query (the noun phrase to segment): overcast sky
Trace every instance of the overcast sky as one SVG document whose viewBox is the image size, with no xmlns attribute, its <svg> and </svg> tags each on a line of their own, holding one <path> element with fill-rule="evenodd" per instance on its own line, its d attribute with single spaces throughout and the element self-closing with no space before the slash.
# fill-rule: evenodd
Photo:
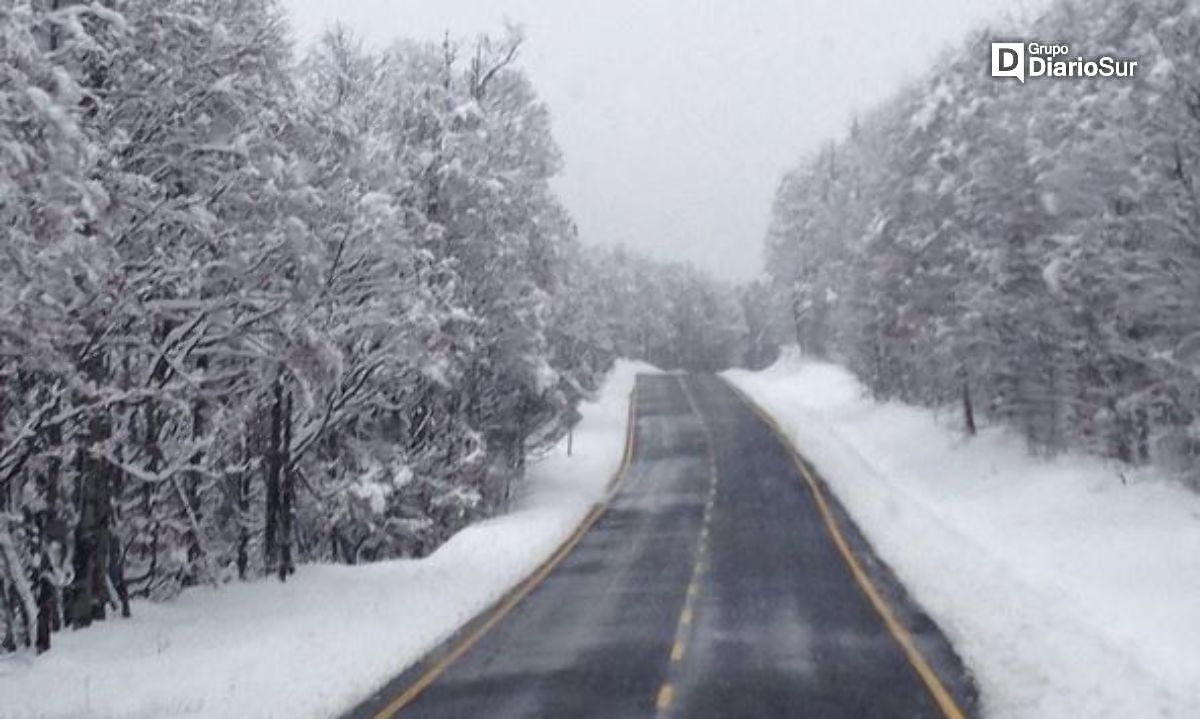
<svg viewBox="0 0 1200 719">
<path fill-rule="evenodd" d="M 774 190 L 783 172 L 823 141 L 841 134 L 853 114 L 884 98 L 930 64 L 940 48 L 991 17 L 1022 12 L 1019 0 L 285 0 L 300 41 L 309 42 L 329 23 L 339 19 L 371 43 L 381 45 L 396 37 L 439 39 L 447 29 L 460 36 L 502 30 L 506 18 L 525 27 L 527 39 L 521 61 L 553 113 L 555 134 L 565 154 L 566 170 L 556 183 L 586 242 L 619 243 L 666 258 L 684 259 L 727 277 L 742 279 L 761 270 L 761 246 Z"/>
</svg>

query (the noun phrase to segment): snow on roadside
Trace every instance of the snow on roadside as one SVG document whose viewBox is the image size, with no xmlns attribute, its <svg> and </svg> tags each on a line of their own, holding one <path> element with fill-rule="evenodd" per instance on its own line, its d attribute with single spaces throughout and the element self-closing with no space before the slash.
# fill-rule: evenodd
<svg viewBox="0 0 1200 719">
<path fill-rule="evenodd" d="M 1200 718 L 1200 496 L 1147 472 L 1125 485 L 1116 470 L 1097 459 L 1076 455 L 1047 460 L 1030 457 L 1020 439 L 1001 429 L 988 429 L 970 441 L 928 409 L 870 401 L 853 375 L 834 365 L 806 361 L 793 353 L 763 372 L 732 371 L 725 375 L 778 420 L 797 448 L 817 467 L 883 559 L 887 561 L 949 637 L 979 681 L 985 716 L 997 719 L 1067 716 L 1090 719 L 1142 717 Z"/>
<path fill-rule="evenodd" d="M 513 512 L 466 528 L 426 559 L 383 562 L 355 567 L 327 565 L 304 566 L 287 584 L 267 581 L 190 590 L 170 604 L 136 603 L 133 619 L 109 621 L 85 631 L 58 633 L 53 651 L 37 659 L 24 654 L 0 658 L 0 718 L 39 719 L 98 716 L 115 718 L 192 717 L 329 717 L 344 711 L 416 660 L 534 570 L 566 538 L 604 493 L 623 456 L 629 396 L 637 373 L 657 371 L 645 364 L 621 361 L 614 368 L 595 402 L 582 405 L 571 458 L 562 443 L 531 467 L 522 496 Z"/>
</svg>

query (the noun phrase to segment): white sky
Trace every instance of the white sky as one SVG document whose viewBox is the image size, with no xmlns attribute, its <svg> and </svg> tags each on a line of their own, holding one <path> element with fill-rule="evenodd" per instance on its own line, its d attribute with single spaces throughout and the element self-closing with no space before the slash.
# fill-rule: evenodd
<svg viewBox="0 0 1200 719">
<path fill-rule="evenodd" d="M 501 31 L 506 18 L 525 27 L 527 39 L 521 61 L 553 113 L 555 135 L 565 154 L 566 170 L 555 184 L 587 242 L 620 243 L 661 257 L 688 260 L 715 273 L 740 280 L 761 270 L 761 247 L 773 194 L 781 175 L 805 153 L 843 132 L 853 114 L 884 98 L 926 67 L 946 43 L 957 43 L 974 25 L 1002 14 L 1021 14 L 1022 0 L 283 0 L 301 42 L 314 38 L 328 24 L 338 19 L 375 45 L 399 37 L 439 39 L 448 28 L 453 35 L 471 37 L 482 31 Z"/>
</svg>

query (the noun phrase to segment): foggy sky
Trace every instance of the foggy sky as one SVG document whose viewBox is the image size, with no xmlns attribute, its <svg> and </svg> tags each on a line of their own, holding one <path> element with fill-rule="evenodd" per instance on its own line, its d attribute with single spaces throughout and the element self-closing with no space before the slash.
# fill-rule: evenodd
<svg viewBox="0 0 1200 719">
<path fill-rule="evenodd" d="M 439 40 L 447 29 L 461 37 L 502 30 L 506 19 L 523 26 L 527 34 L 521 62 L 552 111 L 555 135 L 565 155 L 566 169 L 555 185 L 587 242 L 620 243 L 660 257 L 687 260 L 724 277 L 742 279 L 761 271 L 761 247 L 774 191 L 783 172 L 824 141 L 841 135 L 853 115 L 889 95 L 928 66 L 946 43 L 956 43 L 983 20 L 1027 12 L 1017 0 L 535 0 L 283 0 L 302 45 L 338 19 L 374 45 L 383 45 L 396 37 Z"/>
</svg>

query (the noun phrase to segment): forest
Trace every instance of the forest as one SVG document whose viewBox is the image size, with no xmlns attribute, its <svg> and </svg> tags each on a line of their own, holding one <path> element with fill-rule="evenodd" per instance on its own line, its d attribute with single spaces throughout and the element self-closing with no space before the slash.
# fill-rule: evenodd
<svg viewBox="0 0 1200 719">
<path fill-rule="evenodd" d="M 291 574 L 303 562 L 355 563 L 428 554 L 459 527 L 503 509 L 528 460 L 564 434 L 616 356 L 643 357 L 665 368 L 716 369 L 745 362 L 763 365 L 774 357 L 764 287 L 741 288 L 713 280 L 688 266 L 585 246 L 549 183 L 563 162 L 550 132 L 550 114 L 520 68 L 521 33 L 366 49 L 349 31 L 333 28 L 311 49 L 295 53 L 283 11 L 271 0 L 0 0 L 0 647 L 47 651 L 55 632 L 130 613 L 133 598 L 169 599 L 188 587 Z"/>
<path fill-rule="evenodd" d="M 853 369 L 879 398 L 956 410 L 963 431 L 972 435 L 981 422 L 1001 423 L 1022 433 L 1034 453 L 1082 450 L 1130 466 L 1155 464 L 1200 488 L 1200 293 L 1200 43 L 1200 12 L 1188 0 L 1057 2 L 1021 33 L 1032 40 L 1069 44 L 1074 54 L 1139 58 L 1136 79 L 1004 80 L 990 77 L 988 49 L 997 31 L 984 28 L 940 59 L 934 70 L 854 122 L 843 138 L 826 145 L 788 173 L 778 188 L 767 245 L 772 293 L 786 302 L 791 336 L 809 353 L 830 358 Z"/>
<path fill-rule="evenodd" d="M 785 342 L 851 369 L 878 399 L 938 408 L 969 436 L 985 425 L 1011 427 L 1037 455 L 1082 451 L 1131 469 L 1153 465 L 1200 489 L 1200 13 L 1190 0 L 1057 1 L 1021 33 L 1087 54 L 1138 58 L 1137 78 L 1006 79 L 989 76 L 989 43 L 1013 28 L 983 28 L 784 175 L 772 207 L 762 279 L 734 284 L 688 265 L 582 239 L 552 184 L 565 163 L 552 135 L 552 115 L 521 66 L 524 37 L 516 26 L 492 35 L 370 47 L 340 26 L 300 49 L 276 0 L 0 0 L 0 651 L 50 649 L 55 632 L 131 613 L 135 599 L 170 600 L 190 587 L 287 578 L 303 563 L 357 563 L 427 555 L 465 525 L 504 511 L 530 463 L 568 432 L 616 358 L 642 359 L 669 371 L 767 367 Z"/>
</svg>

